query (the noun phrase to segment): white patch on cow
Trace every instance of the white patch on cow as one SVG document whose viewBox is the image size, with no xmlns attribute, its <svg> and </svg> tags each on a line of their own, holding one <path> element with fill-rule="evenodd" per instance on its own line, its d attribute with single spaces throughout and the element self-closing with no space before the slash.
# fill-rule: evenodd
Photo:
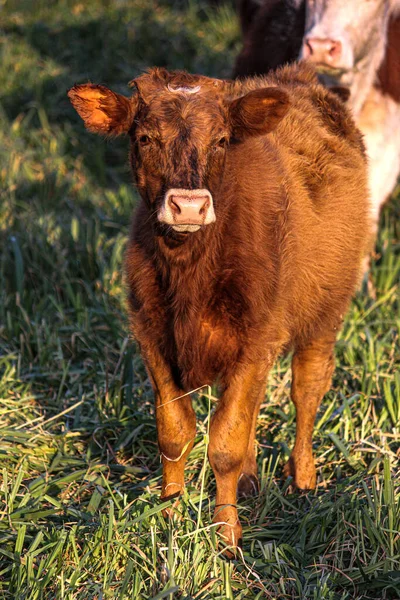
<svg viewBox="0 0 400 600">
<path fill-rule="evenodd" d="M 392 13 L 398 14 L 400 11 L 400 0 L 391 0 L 390 2 L 391 10 L 394 12 Z"/>
<path fill-rule="evenodd" d="M 400 13 L 400 0 L 355 0 L 351 3 L 347 0 L 306 0 L 307 13 L 302 55 L 305 49 L 305 39 L 310 38 L 332 40 L 341 43 L 342 53 L 339 61 L 335 65 L 338 73 L 327 70 L 320 77 L 327 87 L 334 85 L 341 85 L 349 88 L 350 94 L 348 105 L 351 109 L 357 125 L 363 134 L 368 156 L 369 171 L 370 211 L 375 234 L 378 228 L 379 217 L 381 208 L 393 191 L 400 173 L 400 104 L 376 88 L 377 74 L 385 54 L 389 17 Z"/>
<path fill-rule="evenodd" d="M 375 231 L 377 230 L 380 210 L 395 186 L 400 169 L 400 106 L 388 96 L 383 96 L 379 90 L 373 87 L 358 117 L 357 124 L 363 134 L 369 160 L 369 179 L 371 214 Z"/>
<path fill-rule="evenodd" d="M 199 92 L 201 90 L 201 86 L 189 87 L 185 86 L 181 86 L 173 87 L 169 84 L 167 86 L 168 91 L 172 93 L 173 93 L 194 94 Z"/>
</svg>

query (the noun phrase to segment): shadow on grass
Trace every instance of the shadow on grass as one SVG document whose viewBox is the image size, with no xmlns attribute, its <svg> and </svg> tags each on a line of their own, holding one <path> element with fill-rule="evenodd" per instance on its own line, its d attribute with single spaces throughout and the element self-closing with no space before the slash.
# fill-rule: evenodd
<svg viewBox="0 0 400 600">
<path fill-rule="evenodd" d="M 34 100 L 41 99 L 51 119 L 64 113 L 65 105 L 59 107 L 60 95 L 75 83 L 89 80 L 116 87 L 118 91 L 128 92 L 127 83 L 150 66 L 161 66 L 171 69 L 194 69 L 212 76 L 228 75 L 230 68 L 228 56 L 236 41 L 236 27 L 232 24 L 231 40 L 226 40 L 226 45 L 212 43 L 207 38 L 211 9 L 206 10 L 204 5 L 188 13 L 188 6 L 180 10 L 179 3 L 165 3 L 166 8 L 146 6 L 129 11 L 123 8 L 115 8 L 111 11 L 104 11 L 100 18 L 90 18 L 77 23 L 60 26 L 39 21 L 23 25 L 19 24 L 5 26 L 3 30 L 6 35 L 18 38 L 25 43 L 44 61 L 49 59 L 64 69 L 63 74 L 45 79 L 38 90 L 37 81 L 18 81 L 18 93 L 3 94 L 4 107 L 10 119 L 16 118 L 22 108 Z"/>
</svg>

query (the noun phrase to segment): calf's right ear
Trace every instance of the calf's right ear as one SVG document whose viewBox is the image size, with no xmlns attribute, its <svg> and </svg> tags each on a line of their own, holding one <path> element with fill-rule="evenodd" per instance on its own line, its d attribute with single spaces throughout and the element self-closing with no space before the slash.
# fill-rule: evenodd
<svg viewBox="0 0 400 600">
<path fill-rule="evenodd" d="M 137 106 L 137 97 L 128 98 L 120 94 L 114 92 L 105 86 L 90 84 L 85 84 L 81 85 L 76 85 L 68 91 L 68 96 L 72 104 L 84 122 L 87 129 L 95 133 L 106 135 L 118 135 L 128 132 L 132 125 L 136 114 Z"/>
<path fill-rule="evenodd" d="M 233 101 L 229 110 L 233 137 L 240 139 L 247 137 L 264 135 L 274 130 L 280 121 L 286 114 L 289 109 L 290 105 L 289 97 L 285 91 L 276 87 L 268 87 L 266 88 L 256 89 Z"/>
</svg>

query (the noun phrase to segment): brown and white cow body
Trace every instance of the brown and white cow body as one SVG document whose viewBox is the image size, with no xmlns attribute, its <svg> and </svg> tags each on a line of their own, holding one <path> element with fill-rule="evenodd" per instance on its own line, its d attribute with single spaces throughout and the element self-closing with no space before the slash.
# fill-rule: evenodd
<svg viewBox="0 0 400 600">
<path fill-rule="evenodd" d="M 240 76 L 264 73 L 273 68 L 281 61 L 292 61 L 298 58 L 310 61 L 316 66 L 321 81 L 328 87 L 345 86 L 350 90 L 349 102 L 358 126 L 364 135 L 369 161 L 369 178 L 372 215 L 376 230 L 381 207 L 393 191 L 400 172 L 400 0 L 275 0 L 245 0 L 240 3 L 242 27 L 244 34 L 244 48 L 237 60 L 235 75 Z M 289 28 L 283 36 L 285 22 Z"/>
<path fill-rule="evenodd" d="M 68 96 L 90 130 L 105 134 L 128 133 L 131 141 L 131 162 L 140 198 L 125 256 L 131 327 L 140 348 L 154 388 L 158 439 L 163 465 L 162 498 L 179 496 L 184 485 L 184 465 L 196 437 L 195 417 L 189 394 L 196 388 L 218 382 L 221 396 L 210 425 L 209 459 L 218 484 L 214 518 L 227 542 L 236 547 L 242 535 L 236 505 L 238 492 L 245 495 L 257 488 L 257 466 L 254 446 L 258 411 L 264 398 L 267 376 L 278 354 L 293 349 L 292 394 L 297 416 L 296 442 L 285 471 L 299 488 L 314 488 L 317 482 L 312 447 L 313 424 L 320 401 L 329 388 L 334 365 L 333 350 L 338 329 L 356 285 L 369 238 L 368 196 L 365 152 L 361 136 L 344 104 L 317 82 L 313 69 L 305 64 L 286 67 L 267 77 L 231 82 L 156 68 L 136 79 L 131 99 L 115 93 L 103 86 L 83 85 L 72 87 Z"/>
</svg>

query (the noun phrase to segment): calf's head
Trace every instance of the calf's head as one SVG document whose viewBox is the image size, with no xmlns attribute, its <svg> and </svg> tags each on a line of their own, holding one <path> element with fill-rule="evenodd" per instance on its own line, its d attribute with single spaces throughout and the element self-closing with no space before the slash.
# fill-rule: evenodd
<svg viewBox="0 0 400 600">
<path fill-rule="evenodd" d="M 90 131 L 107 135 L 129 134 L 131 141 L 130 159 L 139 192 L 149 209 L 156 227 L 165 235 L 183 234 L 197 231 L 219 219 L 218 193 L 223 177 L 226 154 L 231 143 L 239 143 L 248 137 L 264 135 L 273 130 L 288 110 L 289 102 L 286 92 L 275 87 L 257 89 L 239 98 L 231 98 L 232 83 L 181 72 L 169 72 L 163 69 L 154 69 L 131 82 L 134 94 L 129 98 L 114 92 L 103 86 L 90 84 L 74 86 L 68 93 L 70 100 Z"/>
</svg>

